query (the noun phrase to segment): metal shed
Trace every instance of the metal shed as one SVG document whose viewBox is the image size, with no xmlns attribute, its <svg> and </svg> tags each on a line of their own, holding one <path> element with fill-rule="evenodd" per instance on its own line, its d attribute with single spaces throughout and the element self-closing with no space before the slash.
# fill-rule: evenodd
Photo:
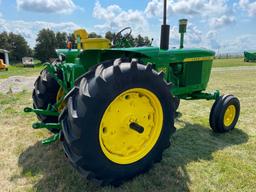
<svg viewBox="0 0 256 192">
<path fill-rule="evenodd" d="M 2 49 L 0 49 L 0 59 L 2 59 L 3 60 L 5 64 L 9 65 L 9 54 L 8 56 L 9 51 Z"/>
</svg>

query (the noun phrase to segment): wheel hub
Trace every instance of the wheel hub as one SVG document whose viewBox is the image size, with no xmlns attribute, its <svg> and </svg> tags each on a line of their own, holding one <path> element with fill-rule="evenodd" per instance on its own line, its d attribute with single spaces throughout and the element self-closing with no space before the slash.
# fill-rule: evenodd
<svg viewBox="0 0 256 192">
<path fill-rule="evenodd" d="M 236 113 L 236 109 L 234 105 L 229 105 L 231 106 L 228 106 L 225 112 L 224 117 L 224 124 L 226 127 L 230 126 L 233 122 L 235 118 Z"/>
<path fill-rule="evenodd" d="M 159 100 L 151 91 L 140 88 L 135 88 L 124 92 L 115 98 L 106 110 L 101 121 L 99 135 L 99 137 L 101 148 L 106 156 L 112 161 L 121 164 L 129 164 L 138 161 L 149 153 L 156 143 L 159 137 L 162 128 L 163 114 L 161 105 Z"/>
</svg>

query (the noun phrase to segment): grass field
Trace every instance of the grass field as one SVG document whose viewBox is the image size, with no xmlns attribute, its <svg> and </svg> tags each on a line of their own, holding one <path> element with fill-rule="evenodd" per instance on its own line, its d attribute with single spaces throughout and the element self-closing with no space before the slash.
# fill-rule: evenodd
<svg viewBox="0 0 256 192">
<path fill-rule="evenodd" d="M 213 67 L 229 67 L 244 66 L 256 66 L 256 62 L 244 62 L 244 58 L 232 58 L 228 59 L 218 59 L 214 60 Z"/>
<path fill-rule="evenodd" d="M 39 73 L 43 68 L 43 66 L 41 65 L 36 65 L 36 67 L 32 68 L 25 68 L 21 66 L 15 67 L 17 66 L 9 66 L 9 70 L 7 72 L 5 71 L 0 71 L 0 79 L 9 78 L 7 77 L 13 76 L 17 76 L 21 75 L 26 76 L 35 76 L 39 74 Z M 214 60 L 213 67 L 228 67 L 245 66 L 256 66 L 256 63 L 252 63 L 244 62 L 243 58 L 236 58 L 234 59 L 218 59 Z"/>
<path fill-rule="evenodd" d="M 255 84 L 256 70 L 231 71 L 223 69 L 225 71 L 217 71 L 212 73 L 211 79 L 209 85 L 208 90 L 220 89 L 224 93 L 231 93 L 240 98 L 241 104 L 241 113 L 240 120 L 235 130 L 226 134 L 214 134 L 209 127 L 208 118 L 212 101 L 182 101 L 180 109 L 181 115 L 176 121 L 177 132 L 171 138 L 172 145 L 168 148 L 164 154 L 163 161 L 157 164 L 149 172 L 134 179 L 117 188 L 107 187 L 102 188 L 92 182 L 85 180 L 70 166 L 65 157 L 60 143 L 56 143 L 48 146 L 43 146 L 40 142 L 40 140 L 50 135 L 46 130 L 32 130 L 31 123 L 36 120 L 33 114 L 26 114 L 21 111 L 26 106 L 31 106 L 32 101 L 31 97 L 31 93 L 27 92 L 16 94 L 0 95 L 0 115 L 1 119 L 0 124 L 0 191 L 18 191 L 22 192 L 27 191 L 43 191 L 47 192 L 54 191 L 61 191 L 116 192 L 127 192 L 158 191 L 170 192 L 175 191 L 193 191 L 197 192 L 206 191 L 228 191 L 232 192 L 237 191 L 246 192 L 255 191 L 256 185 L 256 135 L 255 124 L 256 116 L 255 112 L 256 106 L 256 95 Z"/>
<path fill-rule="evenodd" d="M 33 68 L 25 68 L 22 66 L 10 66 L 8 67 L 8 71 L 0 71 L 0 79 L 9 78 L 7 77 L 14 76 L 20 76 L 18 75 L 27 76 L 35 76 L 39 74 L 39 73 L 43 68 L 43 66 L 42 65 L 38 65 Z"/>
</svg>

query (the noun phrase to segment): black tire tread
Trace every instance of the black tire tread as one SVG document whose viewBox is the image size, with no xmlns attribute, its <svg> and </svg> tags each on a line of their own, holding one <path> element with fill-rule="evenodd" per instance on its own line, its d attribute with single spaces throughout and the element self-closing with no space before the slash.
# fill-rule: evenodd
<svg viewBox="0 0 256 192">
<path fill-rule="evenodd" d="M 59 89 L 59 86 L 57 82 L 49 73 L 46 69 L 45 69 L 41 71 L 40 75 L 37 79 L 34 84 L 34 88 L 32 96 L 33 100 L 33 104 L 34 108 L 41 109 L 46 109 L 48 106 L 48 104 L 52 104 L 52 105 L 56 103 L 56 99 L 57 93 Z M 54 123 L 58 122 L 58 117 L 48 116 L 41 115 L 37 115 L 38 119 L 44 123 Z"/>
<path fill-rule="evenodd" d="M 92 70 L 87 73 L 76 82 L 76 89 L 72 89 L 69 95 L 66 111 L 61 114 L 59 119 L 61 122 L 63 128 L 64 138 L 63 147 L 73 167 L 74 167 L 85 177 L 98 180 L 103 185 L 119 185 L 124 181 L 130 179 L 140 173 L 147 171 L 152 167 L 154 163 L 161 161 L 163 152 L 170 145 L 169 138 L 170 134 L 174 132 L 175 129 L 173 123 L 174 112 L 173 99 L 168 88 L 169 86 L 163 79 L 163 73 L 157 73 L 153 70 L 151 65 L 144 66 L 137 63 L 137 60 L 133 60 L 128 63 L 122 63 L 122 59 L 114 61 L 114 65 L 112 67 L 109 63 L 97 66 L 94 70 L 94 76 Z M 90 159 L 86 154 L 91 152 L 87 151 L 95 149 L 82 149 L 83 137 L 82 123 L 84 118 L 92 118 L 93 110 L 96 104 L 94 100 L 95 95 L 92 89 L 101 90 L 106 92 L 105 88 L 108 83 L 104 77 L 104 73 L 107 71 L 112 71 L 114 78 L 122 75 L 122 71 L 124 68 L 128 68 L 129 73 L 138 73 L 141 71 L 144 73 L 151 74 L 148 76 L 154 77 L 158 82 L 162 82 L 162 86 L 168 91 L 165 96 L 170 96 L 170 101 L 165 102 L 170 106 L 169 110 L 171 114 L 167 114 L 170 116 L 170 123 L 168 130 L 166 127 L 166 134 L 161 135 L 162 141 L 154 152 L 156 154 L 151 154 L 153 159 L 144 166 L 139 160 L 138 165 L 135 165 L 137 171 L 134 173 L 131 171 L 127 173 L 119 174 L 118 177 L 109 175 L 108 169 L 101 164 L 98 165 L 95 161 L 99 159 Z M 84 102 L 84 110 L 81 110 L 78 106 L 82 106 Z M 138 65 L 140 65 L 140 69 L 138 69 Z M 127 165 L 132 167 L 133 165 Z M 124 86 L 122 85 L 117 85 L 118 86 Z"/>
</svg>

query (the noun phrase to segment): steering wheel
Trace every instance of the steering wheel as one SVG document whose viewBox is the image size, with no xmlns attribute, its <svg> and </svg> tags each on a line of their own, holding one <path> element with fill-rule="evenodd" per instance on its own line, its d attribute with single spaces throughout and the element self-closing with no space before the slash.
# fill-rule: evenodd
<svg viewBox="0 0 256 192">
<path fill-rule="evenodd" d="M 116 34 L 113 39 L 113 45 L 116 46 L 116 45 L 120 46 L 124 44 L 127 44 L 128 40 L 128 37 L 130 37 L 132 32 L 132 28 L 131 27 L 127 27 L 123 29 Z M 123 35 L 124 31 L 128 31 L 128 33 L 125 33 L 124 37 Z"/>
</svg>

